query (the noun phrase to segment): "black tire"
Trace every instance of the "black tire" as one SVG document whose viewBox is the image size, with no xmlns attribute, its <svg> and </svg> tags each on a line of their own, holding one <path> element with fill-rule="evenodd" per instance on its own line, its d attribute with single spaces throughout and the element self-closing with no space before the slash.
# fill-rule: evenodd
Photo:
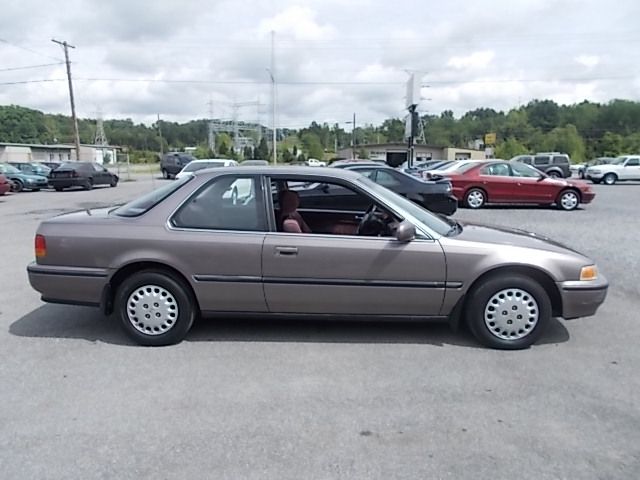
<svg viewBox="0 0 640 480">
<path fill-rule="evenodd" d="M 159 270 L 145 270 L 136 273 L 127 278 L 118 288 L 115 298 L 115 311 L 120 318 L 121 324 L 128 336 L 140 345 L 151 346 L 171 345 L 182 341 L 192 326 L 197 313 L 196 302 L 189 288 L 183 280 L 167 272 Z M 142 292 L 148 295 L 159 295 L 158 300 L 166 298 L 164 307 L 161 302 L 157 303 L 141 303 L 138 307 L 150 306 L 145 311 L 149 311 L 151 321 L 161 310 L 153 311 L 153 305 L 165 309 L 168 313 L 166 317 L 160 316 L 161 326 L 152 328 L 144 324 L 145 319 L 133 316 L 141 310 L 134 310 L 135 298 L 134 293 Z M 129 318 L 130 311 L 133 318 L 138 319 L 137 326 L 134 325 L 135 320 Z M 145 302 L 145 297 L 138 297 L 140 302 Z M 171 305 L 175 305 L 174 310 L 167 310 Z M 167 292 L 168 296 L 162 297 L 163 292 Z M 149 330 L 148 334 L 140 330 Z M 156 289 L 160 293 L 153 293 Z M 168 317 L 173 313 L 174 317 Z"/>
<path fill-rule="evenodd" d="M 31 190 L 32 192 L 36 192 L 40 191 L 40 188 L 32 188 Z"/>
<path fill-rule="evenodd" d="M 527 348 L 538 340 L 551 319 L 552 311 L 550 299 L 544 288 L 536 281 L 529 277 L 519 274 L 512 274 L 506 273 L 489 277 L 474 288 L 468 297 L 465 308 L 465 317 L 471 331 L 478 341 L 488 347 L 497 349 L 514 350 Z M 501 302 L 498 295 L 505 295 L 507 305 L 512 300 L 522 305 L 518 307 L 510 307 L 514 310 L 499 310 L 506 307 L 499 303 L 494 307 L 494 301 Z M 517 308 L 521 308 L 530 315 L 537 314 L 537 321 L 533 324 L 525 318 Z M 514 331 L 502 330 L 500 323 L 517 322 L 506 328 Z M 487 318 L 485 323 L 485 314 L 497 316 L 496 321 L 491 327 L 492 318 Z M 516 338 L 502 338 L 516 333 Z M 509 320 L 518 314 L 521 319 Z M 494 315 L 490 310 L 491 306 L 495 311 Z M 520 293 L 520 297 L 515 296 Z"/>
<path fill-rule="evenodd" d="M 55 191 L 60 192 L 64 190 L 64 188 L 62 187 L 54 187 L 55 189 Z"/>
<path fill-rule="evenodd" d="M 162 174 L 164 179 L 169 179 L 170 177 L 166 169 L 162 169 Z"/>
<path fill-rule="evenodd" d="M 618 179 L 617 175 L 613 173 L 608 173 L 603 177 L 602 182 L 607 185 L 614 185 Z"/>
<path fill-rule="evenodd" d="M 111 179 L 110 184 L 109 184 L 112 188 L 117 186 L 118 182 L 118 179 L 114 177 L 114 178 Z"/>
<path fill-rule="evenodd" d="M 465 194 L 464 201 L 465 206 L 472 209 L 477 209 L 482 208 L 486 204 L 487 198 L 486 192 L 481 189 L 477 188 L 472 188 Z"/>
<path fill-rule="evenodd" d="M 547 174 L 548 176 L 555 179 L 559 178 L 563 178 L 563 176 L 560 172 L 554 171 L 551 171 L 547 172 Z"/>
<path fill-rule="evenodd" d="M 22 181 L 16 179 L 12 181 L 12 186 L 11 191 L 17 193 L 23 191 L 24 187 L 24 185 Z"/>
<path fill-rule="evenodd" d="M 93 187 L 93 179 L 89 178 L 83 183 L 83 189 L 86 190 L 91 190 Z"/>
<path fill-rule="evenodd" d="M 579 206 L 581 199 L 580 194 L 576 190 L 572 189 L 566 189 L 561 191 L 556 201 L 556 204 L 559 209 L 566 211 L 570 211 L 574 210 Z"/>
</svg>

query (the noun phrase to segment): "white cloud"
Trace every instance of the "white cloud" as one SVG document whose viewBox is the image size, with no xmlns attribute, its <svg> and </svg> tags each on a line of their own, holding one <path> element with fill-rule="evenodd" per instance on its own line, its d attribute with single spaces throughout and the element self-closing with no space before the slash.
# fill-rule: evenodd
<svg viewBox="0 0 640 480">
<path fill-rule="evenodd" d="M 583 54 L 576 57 L 575 61 L 586 68 L 591 69 L 595 67 L 600 64 L 600 57 L 597 55 L 589 55 Z"/>
<path fill-rule="evenodd" d="M 331 38 L 334 30 L 331 26 L 321 25 L 315 19 L 316 14 L 311 8 L 295 5 L 272 17 L 261 21 L 258 30 L 262 34 L 274 31 L 279 35 L 283 34 L 287 35 L 291 35 L 296 39 L 306 40 L 310 39 L 314 40 L 319 39 L 325 40 Z"/>
<path fill-rule="evenodd" d="M 448 66 L 458 69 L 479 69 L 486 68 L 491 63 L 495 56 L 495 52 L 489 50 L 479 51 L 466 56 L 452 56 L 447 63 Z"/>
</svg>

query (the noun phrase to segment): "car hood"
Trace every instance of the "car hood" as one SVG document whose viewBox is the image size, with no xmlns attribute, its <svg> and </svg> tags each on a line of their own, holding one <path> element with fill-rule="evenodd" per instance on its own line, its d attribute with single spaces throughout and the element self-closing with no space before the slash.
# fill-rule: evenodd
<svg viewBox="0 0 640 480">
<path fill-rule="evenodd" d="M 570 252 L 583 256 L 583 254 L 561 243 L 542 235 L 520 229 L 516 229 L 499 226 L 477 224 L 475 223 L 459 222 L 463 226 L 462 230 L 455 238 L 460 240 L 500 245 L 510 245 L 518 247 L 538 249 L 559 253 L 565 253 Z"/>
<path fill-rule="evenodd" d="M 47 177 L 45 176 L 32 174 L 18 173 L 13 173 L 9 174 L 5 174 L 8 176 L 11 176 L 19 178 L 26 180 L 39 181 L 47 181 Z"/>
</svg>

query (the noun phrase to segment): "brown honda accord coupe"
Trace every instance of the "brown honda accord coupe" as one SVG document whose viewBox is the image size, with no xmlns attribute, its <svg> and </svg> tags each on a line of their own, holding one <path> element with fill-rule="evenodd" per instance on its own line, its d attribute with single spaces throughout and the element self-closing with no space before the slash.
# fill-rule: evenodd
<svg viewBox="0 0 640 480">
<path fill-rule="evenodd" d="M 122 206 L 69 213 L 41 222 L 35 238 L 35 262 L 28 266 L 29 281 L 46 302 L 97 306 L 107 314 L 116 313 L 127 335 L 142 345 L 164 345 L 179 342 L 186 336 L 196 317 L 234 316 L 405 320 L 414 319 L 447 321 L 455 326 L 464 321 L 480 343 L 493 348 L 520 349 L 535 343 L 552 317 L 576 318 L 594 315 L 606 296 L 608 284 L 591 259 L 556 242 L 525 231 L 492 228 L 435 215 L 357 173 L 340 169 L 296 167 L 234 167 L 197 171 Z M 356 211 L 351 205 L 370 205 L 365 211 Z"/>
</svg>

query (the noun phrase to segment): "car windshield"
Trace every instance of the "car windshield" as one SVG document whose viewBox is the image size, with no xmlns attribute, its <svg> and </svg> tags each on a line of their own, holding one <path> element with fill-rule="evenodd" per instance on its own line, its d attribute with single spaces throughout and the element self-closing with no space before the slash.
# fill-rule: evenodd
<svg viewBox="0 0 640 480">
<path fill-rule="evenodd" d="M 614 160 L 610 163 L 612 164 L 615 165 L 620 165 L 624 164 L 624 163 L 627 158 L 627 156 L 621 156 L 619 157 L 618 157 Z"/>
<path fill-rule="evenodd" d="M 184 167 L 183 172 L 194 172 L 200 170 L 210 168 L 221 167 L 225 166 L 223 162 L 192 162 Z"/>
<path fill-rule="evenodd" d="M 372 181 L 367 177 L 363 176 L 357 180 L 366 186 L 367 190 L 372 190 L 377 195 L 392 206 L 396 206 L 403 210 L 433 231 L 441 235 L 446 235 L 451 229 L 451 223 L 449 223 L 413 202 Z"/>
<path fill-rule="evenodd" d="M 157 189 L 150 192 L 143 196 L 138 198 L 111 211 L 112 214 L 123 217 L 135 217 L 143 214 L 168 197 L 193 178 L 193 175 L 188 175 Z"/>
<path fill-rule="evenodd" d="M 20 173 L 20 170 L 10 165 L 0 165 L 0 173 L 4 173 L 13 174 Z"/>
</svg>

